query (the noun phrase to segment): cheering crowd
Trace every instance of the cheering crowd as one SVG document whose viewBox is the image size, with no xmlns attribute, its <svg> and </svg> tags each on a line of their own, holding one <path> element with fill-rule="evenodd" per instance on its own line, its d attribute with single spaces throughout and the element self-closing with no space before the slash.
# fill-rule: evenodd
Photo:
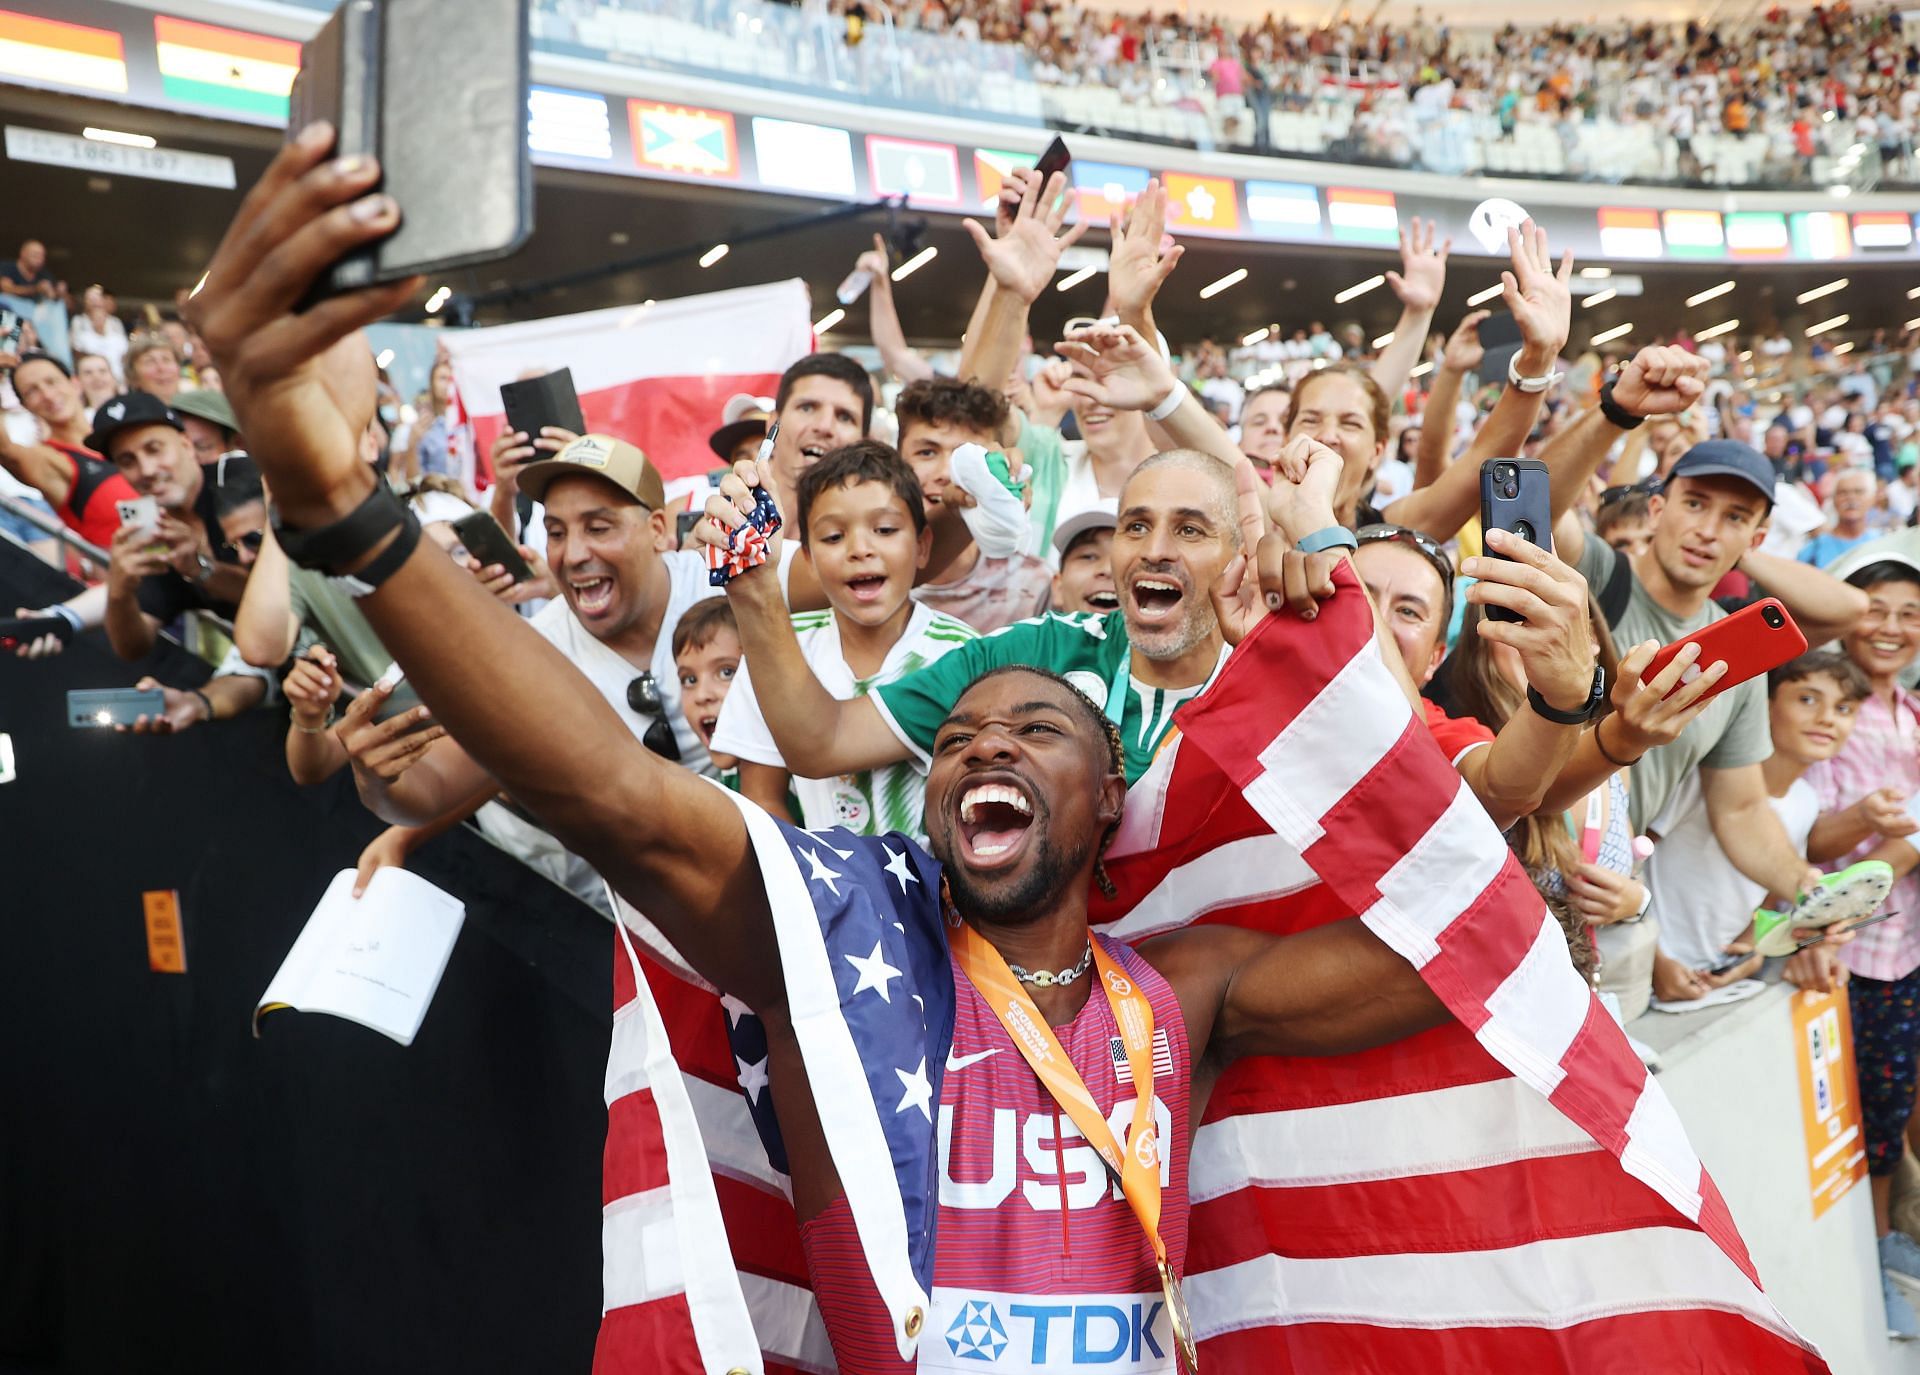
<svg viewBox="0 0 1920 1375">
<path fill-rule="evenodd" d="M 1571 266 L 1531 223 L 1512 234 L 1503 301 L 1521 341 L 1498 352 L 1479 346 L 1479 316 L 1436 322 L 1447 256 L 1427 225 L 1404 234 L 1394 342 L 1370 358 L 1316 322 L 1284 321 L 1261 346 L 1167 353 L 1152 308 L 1182 253 L 1165 247 L 1166 195 L 1152 183 L 1114 230 L 1106 311 L 1036 354 L 1027 317 L 1069 243 L 1063 188 L 1014 173 L 990 233 L 974 225 L 986 281 L 965 347 L 953 358 L 916 355 L 900 332 L 885 271 L 874 271 L 873 332 L 887 375 L 829 351 L 796 359 L 770 397 L 737 397 L 714 421 L 717 491 L 684 536 L 643 434 L 502 433 L 482 492 L 462 467 L 443 372 L 398 436 L 378 406 L 354 433 L 329 435 L 364 467 L 333 480 L 378 491 L 586 679 L 644 750 L 796 826 L 963 842 L 982 867 L 1021 849 L 1033 802 L 1011 783 L 936 817 L 927 790 L 970 744 L 953 736 L 956 711 L 1027 712 L 978 697 L 983 674 L 1037 668 L 1067 693 L 1041 711 L 1107 723 L 1123 779 L 1136 782 L 1270 608 L 1315 617 L 1350 567 L 1374 605 L 1382 654 L 1468 790 L 1508 840 L 1564 931 L 1569 959 L 1624 1024 L 1773 976 L 1851 997 L 1889 1330 L 1919 1338 L 1920 1252 L 1906 1146 L 1920 1028 L 1920 825 L 1907 802 L 1920 788 L 1920 537 L 1913 534 L 1920 409 L 1907 361 L 1889 348 L 1806 358 L 1668 342 L 1619 357 L 1568 356 Z M 81 358 L 23 346 L 4 359 L 11 389 L 0 466 L 109 557 L 94 583 L 49 613 L 137 660 L 194 611 L 231 626 L 196 643 L 215 671 L 204 684 L 160 684 L 165 710 L 131 729 L 174 733 L 285 700 L 287 768 L 304 785 L 349 769 L 363 803 L 390 826 L 359 858 L 360 883 L 469 817 L 501 845 L 596 905 L 641 863 L 606 845 L 570 850 L 548 831 L 600 835 L 590 802 L 534 785 L 480 709 L 443 721 L 403 681 L 351 586 L 276 539 L 252 451 L 317 450 L 319 434 L 244 434 L 205 342 L 177 317 L 128 339 L 96 286 L 68 336 Z M 1811 648 L 1769 673 L 1716 692 L 1728 668 L 1689 649 L 1655 667 L 1657 650 L 1767 596 L 1779 600 Z M 1893 867 L 1892 917 L 1855 934 L 1810 923 L 1780 952 L 1762 939 L 1833 873 L 1870 858 Z M 1537 457 L 1550 476 L 1551 549 L 1479 525 L 1483 460 Z M 453 526 L 486 511 L 527 567 L 474 557 Z M 772 574 L 712 583 L 754 521 Z M 365 587 L 412 563 L 411 524 L 354 574 Z M 291 461 L 272 478 L 276 505 L 325 505 Z M 59 652 L 66 635 L 19 644 L 27 659 Z M 122 504 L 147 498 L 152 521 L 121 521 Z M 103 360 L 117 390 L 88 380 L 87 358 Z"/>
</svg>

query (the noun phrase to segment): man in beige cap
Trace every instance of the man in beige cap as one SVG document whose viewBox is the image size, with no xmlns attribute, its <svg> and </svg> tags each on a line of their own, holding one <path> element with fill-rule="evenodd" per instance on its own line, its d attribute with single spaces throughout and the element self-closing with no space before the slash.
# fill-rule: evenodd
<svg viewBox="0 0 1920 1375">
<path fill-rule="evenodd" d="M 527 622 L 585 674 L 629 728 L 652 751 L 698 772 L 712 772 L 706 749 L 681 712 L 680 685 L 670 645 L 680 616 L 696 602 L 720 592 L 709 583 L 703 554 L 662 550 L 673 533 L 660 473 L 638 447 L 606 434 L 587 434 L 520 470 L 518 484 L 543 507 L 548 562 L 560 595 Z M 406 712 L 388 722 L 344 735 L 362 800 L 381 818 L 421 835 L 383 836 L 382 854 L 400 860 L 418 840 L 439 832 L 434 824 L 471 811 L 492 796 L 498 786 L 451 736 L 437 740 L 395 780 L 384 781 L 362 760 L 417 723 Z M 516 849 L 514 838 L 497 837 Z"/>
</svg>

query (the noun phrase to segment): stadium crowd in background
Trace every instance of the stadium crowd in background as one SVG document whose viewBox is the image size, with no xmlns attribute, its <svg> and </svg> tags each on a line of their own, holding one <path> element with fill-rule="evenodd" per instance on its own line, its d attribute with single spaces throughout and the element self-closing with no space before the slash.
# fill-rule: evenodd
<svg viewBox="0 0 1920 1375">
<path fill-rule="evenodd" d="M 1815 989 L 1851 988 L 1890 1331 L 1919 1338 L 1920 1251 L 1902 1203 L 1920 1024 L 1920 854 L 1905 801 L 1920 785 L 1920 500 L 1920 338 L 1784 349 L 1778 332 L 1569 356 L 1570 270 L 1531 223 L 1514 232 L 1504 300 L 1521 340 L 1500 353 L 1480 347 L 1478 319 L 1439 320 L 1447 247 L 1417 220 L 1403 236 L 1394 342 L 1374 351 L 1353 323 L 1280 317 L 1254 340 L 1162 345 L 1152 306 L 1182 255 L 1165 247 L 1165 194 L 1151 183 L 1116 231 L 1104 314 L 1051 341 L 1028 336 L 1028 311 L 1073 239 L 1060 186 L 1012 173 L 991 234 L 976 226 L 984 303 L 962 351 L 922 355 L 906 346 L 884 270 L 873 273 L 878 371 L 828 351 L 795 360 L 770 398 L 740 397 L 711 418 L 725 480 L 684 539 L 644 435 L 503 434 L 479 463 L 442 359 L 412 405 L 366 427 L 360 456 L 405 495 L 435 540 L 576 667 L 645 748 L 803 826 L 925 835 L 922 797 L 938 728 L 982 671 L 1023 663 L 1056 672 L 1113 720 L 1128 781 L 1139 778 L 1263 607 L 1241 543 L 1246 494 L 1284 507 L 1309 458 L 1338 467 L 1329 502 L 1348 538 L 1286 555 L 1287 601 L 1312 616 L 1344 544 L 1381 620 L 1381 647 L 1474 799 L 1502 830 L 1568 933 L 1569 957 L 1629 1027 L 1655 1002 L 1677 1008 L 1764 972 Z M 57 322 L 4 356 L 3 490 L 108 551 L 104 565 L 73 565 L 93 585 L 50 612 L 139 660 L 165 631 L 186 639 L 217 671 L 204 685 L 165 685 L 165 713 L 135 729 L 175 731 L 286 701 L 288 769 L 305 785 L 350 767 L 362 801 L 391 826 L 360 858 L 361 881 L 472 815 L 492 838 L 588 900 L 605 904 L 601 882 L 386 673 L 393 659 L 346 592 L 289 561 L 266 522 L 266 494 L 191 308 L 121 320 L 106 289 L 53 283 L 32 240 L 0 275 L 0 305 Z M 1735 133 L 1765 134 L 1810 110 L 1877 127 L 1883 157 L 1907 158 L 1920 63 L 1890 12 L 1771 13 L 1731 44 L 1710 29 L 1505 32 L 1490 56 L 1450 56 L 1446 30 L 1110 20 L 1073 7 L 927 4 L 898 7 L 900 25 L 1024 42 L 1065 76 L 1125 83 L 1145 41 L 1210 44 L 1219 97 L 1314 100 L 1290 65 L 1331 56 L 1378 66 L 1414 95 L 1509 115 L 1653 117 L 1670 96 Z M 1836 931 L 1767 966 L 1756 925 L 1863 858 L 1893 866 L 1897 915 L 1853 939 Z M 1764 597 L 1777 597 L 1808 637 L 1809 654 L 1716 696 L 1722 669 L 1684 655 L 1654 671 L 1654 650 Z M 1478 528 L 1481 459 L 1537 456 L 1551 473 L 1552 550 Z M 787 531 L 777 578 L 713 587 L 706 547 L 723 546 L 761 487 Z M 486 503 L 530 567 L 526 579 L 469 555 L 450 525 Z M 7 530 L 65 562 L 41 531 L 13 516 Z M 59 652 L 49 635 L 18 646 L 25 658 Z M 776 421 L 779 435 L 764 469 L 752 458 Z"/>
</svg>

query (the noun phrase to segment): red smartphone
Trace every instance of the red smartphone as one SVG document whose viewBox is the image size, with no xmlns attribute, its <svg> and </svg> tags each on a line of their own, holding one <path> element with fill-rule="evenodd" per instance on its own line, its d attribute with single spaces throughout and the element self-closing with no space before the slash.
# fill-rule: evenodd
<svg viewBox="0 0 1920 1375">
<path fill-rule="evenodd" d="M 1643 681 L 1661 673 L 1688 642 L 1700 645 L 1700 655 L 1667 697 L 1719 660 L 1727 662 L 1728 672 L 1707 695 L 1708 699 L 1791 660 L 1807 650 L 1808 642 L 1781 602 L 1771 597 L 1746 607 L 1658 650 L 1643 674 Z"/>
</svg>

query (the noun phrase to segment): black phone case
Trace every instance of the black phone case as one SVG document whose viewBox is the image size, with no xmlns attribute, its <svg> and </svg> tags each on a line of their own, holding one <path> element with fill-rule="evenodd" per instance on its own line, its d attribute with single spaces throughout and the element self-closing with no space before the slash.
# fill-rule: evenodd
<svg viewBox="0 0 1920 1375">
<path fill-rule="evenodd" d="M 525 134 L 529 75 L 529 0 L 346 0 L 320 32 L 303 47 L 302 68 L 291 93 L 289 138 L 317 118 L 330 119 L 338 132 L 335 154 L 371 153 L 381 159 L 381 187 L 397 201 L 402 219 L 393 234 L 349 255 L 316 284 L 313 299 L 385 282 L 497 260 L 518 250 L 532 233 L 532 167 Z"/>
<path fill-rule="evenodd" d="M 1539 460 L 1512 458 L 1487 459 L 1480 468 L 1481 517 L 1482 533 L 1498 528 L 1516 533 L 1541 548 L 1552 551 L 1552 525 L 1550 475 L 1545 463 Z M 1517 621 L 1524 618 L 1505 608 L 1489 604 L 1484 609 L 1487 619 Z M 1504 484 L 1495 474 L 1509 468 L 1513 470 L 1516 493 L 1511 498 L 1504 493 Z M 1504 557 L 1487 548 L 1488 556 Z"/>
<path fill-rule="evenodd" d="M 1036 162 L 1035 169 L 1044 179 L 1050 177 L 1053 173 L 1066 171 L 1071 163 L 1071 155 L 1063 138 L 1057 135 Z"/>
<path fill-rule="evenodd" d="M 469 554 L 485 565 L 499 564 L 513 573 L 516 583 L 532 578 L 532 570 L 513 542 L 488 511 L 476 510 L 451 523 L 451 527 Z"/>
<path fill-rule="evenodd" d="M 542 426 L 557 426 L 578 435 L 586 432 L 586 426 L 569 367 L 539 377 L 502 384 L 500 392 L 508 429 L 528 434 L 530 440 L 539 437 Z"/>
</svg>

